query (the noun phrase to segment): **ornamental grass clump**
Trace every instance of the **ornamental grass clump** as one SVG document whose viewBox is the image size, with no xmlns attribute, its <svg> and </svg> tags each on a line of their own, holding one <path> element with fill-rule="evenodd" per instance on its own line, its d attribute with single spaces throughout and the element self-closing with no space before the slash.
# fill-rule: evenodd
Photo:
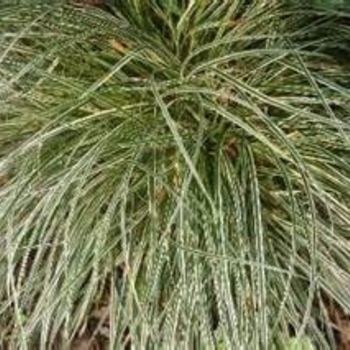
<svg viewBox="0 0 350 350">
<path fill-rule="evenodd" d="M 89 331 L 90 340 L 103 338 L 111 349 L 132 348 L 200 349 L 281 349 L 290 338 L 305 339 L 319 349 L 335 348 L 338 336 L 330 314 L 330 303 L 346 315 L 350 310 L 350 71 L 346 62 L 334 53 L 348 54 L 346 42 L 349 32 L 345 14 L 294 10 L 268 1 L 186 1 L 148 1 L 119 1 L 108 13 L 95 8 L 65 5 L 3 6 L 0 18 L 0 323 L 0 344 L 14 348 L 51 349 L 57 343 L 68 348 L 76 338 Z"/>
</svg>

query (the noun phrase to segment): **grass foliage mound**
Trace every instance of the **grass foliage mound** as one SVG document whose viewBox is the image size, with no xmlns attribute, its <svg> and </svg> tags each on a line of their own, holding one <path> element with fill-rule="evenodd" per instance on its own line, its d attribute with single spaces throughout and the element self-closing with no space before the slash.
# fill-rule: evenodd
<svg viewBox="0 0 350 350">
<path fill-rule="evenodd" d="M 339 56 L 348 54 L 346 40 L 350 33 L 345 14 L 294 10 L 262 0 L 248 6 L 246 1 L 119 1 L 109 14 L 98 9 L 53 5 L 3 6 L 0 19 L 0 247 L 0 343 L 15 348 L 50 349 L 56 341 L 68 345 L 91 324 L 94 313 L 104 311 L 100 319 L 112 350 L 130 344 L 136 349 L 261 349 L 282 348 L 287 338 L 307 336 L 320 349 L 334 348 L 336 340 L 328 305 L 334 303 L 346 313 L 350 310 L 350 70 Z"/>
</svg>

